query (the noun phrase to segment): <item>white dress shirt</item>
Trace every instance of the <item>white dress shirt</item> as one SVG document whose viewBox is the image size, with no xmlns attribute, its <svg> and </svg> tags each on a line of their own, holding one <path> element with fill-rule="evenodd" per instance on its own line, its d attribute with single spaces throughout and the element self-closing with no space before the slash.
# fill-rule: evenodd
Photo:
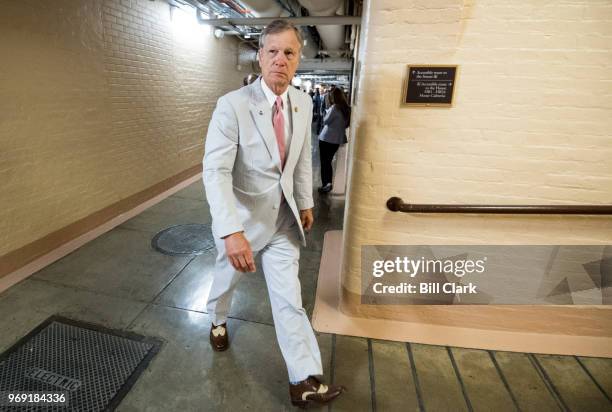
<svg viewBox="0 0 612 412">
<path fill-rule="evenodd" d="M 290 114 L 291 108 L 289 107 L 290 103 L 288 99 L 288 88 L 280 96 L 283 103 L 283 111 L 285 135 L 285 156 L 287 156 L 289 149 L 291 141 L 292 135 L 292 123 L 291 125 L 292 120 Z M 268 87 L 263 78 L 262 77 L 261 82 L 262 88 L 267 100 L 269 103 L 272 110 L 272 117 L 274 114 L 274 104 L 275 104 L 277 95 Z M 290 84 L 288 87 L 292 87 Z"/>
</svg>

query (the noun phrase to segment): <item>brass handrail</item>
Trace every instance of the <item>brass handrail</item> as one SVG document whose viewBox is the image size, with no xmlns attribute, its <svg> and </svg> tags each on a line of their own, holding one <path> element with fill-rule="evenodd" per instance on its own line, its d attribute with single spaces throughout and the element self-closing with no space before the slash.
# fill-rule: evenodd
<svg viewBox="0 0 612 412">
<path fill-rule="evenodd" d="M 612 205 L 478 205 L 456 204 L 410 204 L 404 203 L 402 199 L 398 197 L 390 197 L 386 204 L 388 209 L 394 212 L 415 213 L 443 213 L 498 214 L 560 214 L 583 215 L 612 215 Z"/>
</svg>

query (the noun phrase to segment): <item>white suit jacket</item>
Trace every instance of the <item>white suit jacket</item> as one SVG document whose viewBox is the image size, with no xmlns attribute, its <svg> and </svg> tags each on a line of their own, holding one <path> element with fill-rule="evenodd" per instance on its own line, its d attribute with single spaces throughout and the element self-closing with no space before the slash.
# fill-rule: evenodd
<svg viewBox="0 0 612 412">
<path fill-rule="evenodd" d="M 203 178 L 207 199 L 211 210 L 213 234 L 218 238 L 243 230 L 253 250 L 259 250 L 265 246 L 275 232 L 282 192 L 295 218 L 302 243 L 306 244 L 303 229 L 300 222 L 299 210 L 313 208 L 311 150 L 311 130 L 312 102 L 309 96 L 289 85 L 288 98 L 292 119 L 292 136 L 284 168 L 281 173 L 280 157 L 272 122 L 272 110 L 263 92 L 261 78 L 251 84 L 221 97 L 218 101 L 209 126 L 205 144 L 205 153 L 203 163 Z"/>
</svg>

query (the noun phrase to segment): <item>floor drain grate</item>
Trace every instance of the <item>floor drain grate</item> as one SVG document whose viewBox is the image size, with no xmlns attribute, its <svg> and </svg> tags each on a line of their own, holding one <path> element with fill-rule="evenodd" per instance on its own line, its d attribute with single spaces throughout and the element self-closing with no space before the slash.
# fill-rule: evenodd
<svg viewBox="0 0 612 412">
<path fill-rule="evenodd" d="M 99 326 L 54 316 L 41 324 L 0 356 L 0 386 L 3 398 L 0 402 L 0 410 L 21 411 L 96 411 L 113 410 L 127 393 L 159 349 L 162 343 L 156 339 L 121 331 L 110 330 Z M 29 403 L 7 405 L 8 394 L 21 393 Z M 35 404 L 34 395 L 44 393 L 55 393 L 55 401 L 50 401 L 51 395 Z M 63 405 L 52 403 L 62 398 L 58 394 L 62 394 L 67 402 Z"/>
<path fill-rule="evenodd" d="M 185 224 L 171 227 L 163 230 L 156 234 L 152 240 L 152 247 L 159 252 L 169 255 L 175 256 L 198 255 L 210 250 L 215 247 L 211 226 L 204 224 Z"/>
</svg>

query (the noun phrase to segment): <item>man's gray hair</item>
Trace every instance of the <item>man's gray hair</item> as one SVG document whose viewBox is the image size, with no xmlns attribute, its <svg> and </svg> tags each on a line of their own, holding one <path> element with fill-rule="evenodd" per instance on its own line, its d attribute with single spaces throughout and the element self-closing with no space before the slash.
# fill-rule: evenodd
<svg viewBox="0 0 612 412">
<path fill-rule="evenodd" d="M 292 23 L 286 20 L 278 19 L 273 21 L 265 27 L 261 34 L 259 38 L 259 47 L 263 48 L 264 46 L 266 35 L 279 33 L 289 30 L 293 30 L 297 39 L 301 49 L 303 45 L 303 39 L 299 29 L 295 27 Z"/>
</svg>

